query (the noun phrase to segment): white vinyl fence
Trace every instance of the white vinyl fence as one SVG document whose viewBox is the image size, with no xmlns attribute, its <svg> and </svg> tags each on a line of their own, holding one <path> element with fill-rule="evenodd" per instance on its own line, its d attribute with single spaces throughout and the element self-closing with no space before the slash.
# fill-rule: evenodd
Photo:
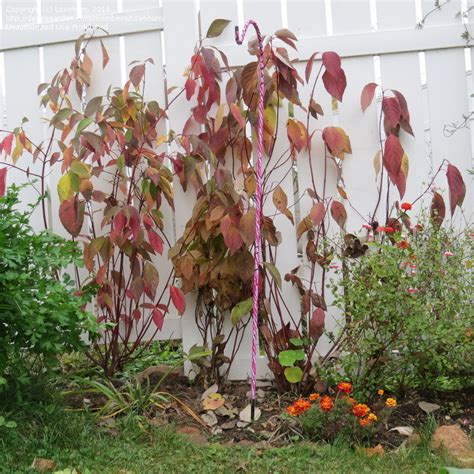
<svg viewBox="0 0 474 474">
<path fill-rule="evenodd" d="M 370 107 L 363 115 L 360 109 L 360 93 L 366 83 L 375 82 L 401 91 L 407 97 L 415 139 L 404 139 L 403 144 L 410 159 L 410 169 L 405 200 L 409 201 L 418 195 L 443 159 L 448 159 L 460 169 L 468 188 L 465 203 L 466 216 L 472 215 L 472 181 L 466 170 L 473 168 L 474 133 L 466 126 L 450 136 L 445 125 L 459 124 L 474 111 L 471 65 L 473 50 L 463 35 L 471 30 L 471 0 L 446 1 L 441 9 L 433 11 L 435 0 L 102 0 L 0 0 L 2 14 L 0 28 L 0 128 L 10 130 L 19 125 L 25 116 L 30 120 L 25 127 L 33 140 L 40 142 L 47 134 L 36 92 L 37 85 L 50 79 L 57 70 L 68 65 L 74 50 L 74 41 L 88 25 L 103 27 L 110 34 L 103 39 L 111 58 L 104 74 L 100 66 L 95 67 L 88 97 L 104 94 L 110 84 L 119 85 L 125 83 L 129 62 L 151 57 L 154 61 L 153 74 L 147 73 L 146 95 L 166 104 L 166 87 L 184 85 L 183 72 L 191 57 L 195 43 L 215 18 L 229 19 L 233 23 L 213 43 L 225 52 L 232 66 L 244 65 L 251 60 L 246 47 L 235 45 L 233 24 L 242 26 L 247 19 L 255 19 L 265 35 L 283 27 L 292 30 L 298 38 L 298 59 L 307 60 L 314 51 L 337 51 L 341 56 L 348 83 L 343 102 L 333 114 L 328 113 L 319 119 L 318 128 L 336 124 L 343 127 L 350 136 L 353 153 L 345 159 L 344 170 L 347 192 L 359 210 L 368 211 L 376 191 L 372 161 L 378 146 L 377 122 L 379 105 Z M 187 310 L 183 316 L 168 317 L 159 339 L 182 339 L 185 351 L 200 339 L 195 323 L 195 305 L 192 295 L 187 297 Z M 282 275 L 300 264 L 295 229 L 285 217 L 276 217 L 276 225 L 284 236 L 278 255 L 277 265 Z M 175 215 L 168 209 L 169 236 L 180 236 L 192 212 L 193 190 L 185 193 L 178 184 L 175 188 Z M 307 156 L 301 154 L 297 163 L 297 183 L 288 175 L 281 184 L 288 196 L 294 196 L 295 184 L 302 191 L 311 186 Z M 246 334 L 230 376 L 235 379 L 246 379 L 250 364 L 250 334 Z M 180 132 L 189 114 L 190 106 L 184 98 L 171 106 L 167 127 Z M 287 283 L 282 293 L 290 309 L 296 314 L 300 312 L 299 296 Z M 52 217 L 57 215 L 58 204 L 55 191 L 58 175 L 50 175 L 49 182 L 53 197 L 49 204 Z M 325 112 L 332 110 L 329 95 L 315 93 Z M 100 48 L 93 47 L 88 51 L 95 65 L 101 64 Z M 24 182 L 25 176 L 10 169 L 7 182 Z M 348 229 L 360 227 L 361 219 L 349 212 Z M 259 359 L 259 375 L 264 378 L 269 373 L 264 356 Z M 313 143 L 314 154 L 322 155 L 323 147 L 320 138 Z M 310 200 L 301 202 L 301 215 L 308 215 Z M 39 214 L 33 218 L 35 228 L 42 228 Z M 171 264 L 162 258 L 163 275 Z M 428 12 L 423 29 L 415 27 Z M 54 231 L 64 234 L 58 219 Z M 304 63 L 298 65 L 304 76 Z"/>
</svg>

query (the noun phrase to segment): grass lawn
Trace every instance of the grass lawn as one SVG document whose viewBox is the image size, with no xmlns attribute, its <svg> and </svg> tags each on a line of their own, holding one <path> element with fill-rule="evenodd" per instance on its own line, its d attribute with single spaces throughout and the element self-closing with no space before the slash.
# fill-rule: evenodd
<svg viewBox="0 0 474 474">
<path fill-rule="evenodd" d="M 450 463 L 445 459 L 433 456 L 427 447 L 423 446 L 398 453 L 388 453 L 382 458 L 369 458 L 343 446 L 318 445 L 307 443 L 296 443 L 284 448 L 264 450 L 235 446 L 225 447 L 218 444 L 194 445 L 174 433 L 172 428 L 149 427 L 140 428 L 136 420 L 121 424 L 117 434 L 113 436 L 95 422 L 90 415 L 79 413 L 65 413 L 59 408 L 51 406 L 11 417 L 17 420 L 18 427 L 14 429 L 0 428 L 0 472 L 11 473 L 33 472 L 30 467 L 34 457 L 53 459 L 56 463 L 56 471 L 75 467 L 81 474 L 92 473 L 231 473 L 235 472 L 256 473 L 313 473 L 317 472 L 332 473 L 435 473 Z"/>
</svg>

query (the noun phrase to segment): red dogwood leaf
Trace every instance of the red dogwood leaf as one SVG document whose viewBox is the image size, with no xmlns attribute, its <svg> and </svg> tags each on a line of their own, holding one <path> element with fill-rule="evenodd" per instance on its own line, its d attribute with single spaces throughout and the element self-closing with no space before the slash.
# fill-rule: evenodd
<svg viewBox="0 0 474 474">
<path fill-rule="evenodd" d="M 144 64 L 140 64 L 133 67 L 130 72 L 129 76 L 132 83 L 137 88 L 142 79 L 144 75 L 145 71 L 145 66 Z"/>
<path fill-rule="evenodd" d="M 431 218 L 437 226 L 441 226 L 446 214 L 446 206 L 443 197 L 438 192 L 434 192 L 431 204 L 430 211 Z"/>
<path fill-rule="evenodd" d="M 181 289 L 175 286 L 170 286 L 170 293 L 172 301 L 179 314 L 181 315 L 184 313 L 186 306 L 186 302 L 184 294 Z"/>
<path fill-rule="evenodd" d="M 390 133 L 386 141 L 383 156 L 383 164 L 387 171 L 392 182 L 396 184 L 398 175 L 400 171 L 404 152 L 399 140 L 395 135 L 391 134 Z"/>
<path fill-rule="evenodd" d="M 344 228 L 345 223 L 347 219 L 347 213 L 342 203 L 338 201 L 333 201 L 332 200 L 330 212 L 331 210 L 331 215 L 338 225 L 342 228 Z"/>
<path fill-rule="evenodd" d="M 71 198 L 62 202 L 59 208 L 59 217 L 61 222 L 66 230 L 75 238 L 81 231 L 84 219 L 84 215 L 85 205 L 84 201 L 80 201 L 76 195 L 75 197 Z"/>
<path fill-rule="evenodd" d="M 189 76 L 185 83 L 186 99 L 189 101 L 194 94 L 196 85 L 196 82 L 190 77 Z"/>
<path fill-rule="evenodd" d="M 447 170 L 446 174 L 449 188 L 449 192 L 450 204 L 451 215 L 453 215 L 457 204 L 460 208 L 465 198 L 466 191 L 466 187 L 464 181 L 460 172 L 458 168 L 452 164 L 448 164 Z"/>
<path fill-rule="evenodd" d="M 299 152 L 306 146 L 307 142 L 307 131 L 303 123 L 297 120 L 293 119 L 289 119 L 287 123 L 287 132 L 288 138 L 291 143 L 295 149 Z"/>
<path fill-rule="evenodd" d="M 4 168 L 0 169 L 0 197 L 2 197 L 5 195 L 6 189 L 6 182 L 7 168 Z"/>
<path fill-rule="evenodd" d="M 325 319 L 325 311 L 318 307 L 314 311 L 310 320 L 309 325 L 309 333 L 311 338 L 315 341 L 319 340 L 322 335 L 324 331 Z"/>
<path fill-rule="evenodd" d="M 7 155 L 10 155 L 11 153 L 12 144 L 13 138 L 14 137 L 13 133 L 10 133 L 10 134 L 6 136 L 2 142 L 2 147 L 4 151 L 5 151 Z"/>
<path fill-rule="evenodd" d="M 340 102 L 342 102 L 343 96 L 347 83 L 345 74 L 343 69 L 341 69 L 336 76 L 332 74 L 326 70 L 322 77 L 323 83 L 327 91 L 331 96 L 336 98 Z"/>
<path fill-rule="evenodd" d="M 337 75 L 341 69 L 341 58 L 336 52 L 332 51 L 327 51 L 322 54 L 322 60 L 323 64 L 328 72 L 334 76 L 338 76 Z"/>
<path fill-rule="evenodd" d="M 150 229 L 147 233 L 150 244 L 157 253 L 161 255 L 163 254 L 163 241 L 159 235 L 154 231 Z"/>
<path fill-rule="evenodd" d="M 400 105 L 396 97 L 385 97 L 382 101 L 382 110 L 384 114 L 384 122 L 386 133 L 388 133 L 392 130 L 396 128 L 399 124 L 401 116 L 401 112 Z"/>
<path fill-rule="evenodd" d="M 157 287 L 159 282 L 159 276 L 158 272 L 156 268 L 153 264 L 149 262 L 144 262 L 143 273 L 144 290 L 146 295 L 152 300 L 155 298 L 156 292 Z"/>
<path fill-rule="evenodd" d="M 158 308 L 154 307 L 152 311 L 152 319 L 158 330 L 161 330 L 163 326 L 164 320 L 164 315 L 162 311 Z"/>
<path fill-rule="evenodd" d="M 227 215 L 222 218 L 220 225 L 220 229 L 224 238 L 224 242 L 231 252 L 234 253 L 242 247 L 243 241 L 238 228 L 234 226 L 231 220 L 230 216 Z"/>
<path fill-rule="evenodd" d="M 319 53 L 315 52 L 314 52 L 308 60 L 305 69 L 305 79 L 308 84 L 311 74 L 314 63 L 315 56 Z"/>
<path fill-rule="evenodd" d="M 398 100 L 400 108 L 401 113 L 400 124 L 401 128 L 414 137 L 414 134 L 410 122 L 410 116 L 407 102 L 405 98 L 402 93 L 396 90 L 392 90 L 392 92 Z"/>
<path fill-rule="evenodd" d="M 128 225 L 132 233 L 132 237 L 135 242 L 138 240 L 140 232 L 140 216 L 138 210 L 133 206 L 127 206 L 124 211 L 128 218 Z"/>
<path fill-rule="evenodd" d="M 375 93 L 375 91 L 378 85 L 377 84 L 372 82 L 373 83 L 368 83 L 362 90 L 360 102 L 361 102 L 361 108 L 363 112 L 369 107 L 373 100 Z"/>
<path fill-rule="evenodd" d="M 231 105 L 230 103 L 230 109 L 233 116 L 240 126 L 241 128 L 245 128 L 246 123 L 244 117 L 243 117 L 240 109 L 237 105 L 232 103 Z"/>
<path fill-rule="evenodd" d="M 324 217 L 325 213 L 325 208 L 323 202 L 319 202 L 314 204 L 311 210 L 309 215 L 314 225 L 314 226 L 318 226 L 322 221 Z"/>
<path fill-rule="evenodd" d="M 327 127 L 323 130 L 322 137 L 332 155 L 336 156 L 342 159 L 344 158 L 344 153 L 352 153 L 352 151 L 349 137 L 342 128 L 338 127 Z"/>
</svg>

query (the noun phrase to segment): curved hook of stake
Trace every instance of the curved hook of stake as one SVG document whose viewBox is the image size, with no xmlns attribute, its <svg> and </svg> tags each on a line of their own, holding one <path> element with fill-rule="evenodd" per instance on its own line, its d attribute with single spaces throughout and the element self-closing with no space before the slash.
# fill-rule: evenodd
<svg viewBox="0 0 474 474">
<path fill-rule="evenodd" d="M 261 246 L 262 199 L 263 193 L 263 179 L 262 170 L 263 148 L 264 91 L 264 72 L 263 45 L 261 33 L 257 23 L 253 20 L 248 20 L 245 25 L 239 37 L 239 27 L 235 26 L 235 39 L 237 44 L 241 45 L 247 32 L 248 27 L 252 25 L 256 31 L 259 49 L 258 53 L 259 75 L 258 104 L 257 149 L 256 172 L 256 195 L 255 193 L 256 207 L 255 239 L 254 258 L 254 268 L 252 292 L 253 297 L 252 306 L 252 342 L 250 390 L 251 394 L 251 419 L 254 420 L 255 415 L 256 393 L 257 354 L 258 348 L 258 326 L 259 304 L 260 276 Z"/>
</svg>

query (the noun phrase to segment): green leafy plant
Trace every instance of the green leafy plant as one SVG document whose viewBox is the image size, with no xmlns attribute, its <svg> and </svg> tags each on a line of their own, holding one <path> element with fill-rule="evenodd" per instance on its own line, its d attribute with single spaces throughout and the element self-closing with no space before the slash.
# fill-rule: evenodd
<svg viewBox="0 0 474 474">
<path fill-rule="evenodd" d="M 4 416 L 0 415 L 0 431 L 2 428 L 11 429 L 15 428 L 17 427 L 17 423 L 15 421 L 6 419 Z"/>
<path fill-rule="evenodd" d="M 345 312 L 345 326 L 341 328 L 342 356 L 333 360 L 333 371 L 341 370 L 358 385 L 366 387 L 370 390 L 383 386 L 393 390 L 401 390 L 411 388 L 428 389 L 459 388 L 473 383 L 474 349 L 472 293 L 472 257 L 473 243 L 472 234 L 438 226 L 435 219 L 408 230 L 399 226 L 389 233 L 379 234 L 376 241 L 368 244 L 369 249 L 364 256 L 346 261 L 344 278 L 333 282 L 335 304 Z"/>
<path fill-rule="evenodd" d="M 151 417 L 158 410 L 163 410 L 172 399 L 190 415 L 200 420 L 190 408 L 175 395 L 161 389 L 164 382 L 175 369 L 183 365 L 186 361 L 195 362 L 204 357 L 209 356 L 209 351 L 203 351 L 192 349 L 189 354 L 177 361 L 161 374 L 157 381 L 152 384 L 147 376 L 144 382 L 137 379 L 123 383 L 114 382 L 110 380 L 90 380 L 77 378 L 76 382 L 84 388 L 68 390 L 62 393 L 66 395 L 71 395 L 92 393 L 102 395 L 106 401 L 96 411 L 97 416 L 107 418 L 115 417 L 119 415 L 134 416 L 144 416 Z"/>
<path fill-rule="evenodd" d="M 19 188 L 12 186 L 7 194 L 0 199 L 0 380 L 0 390 L 9 380 L 24 384 L 28 382 L 30 375 L 58 363 L 57 355 L 63 352 L 86 349 L 85 338 L 93 339 L 97 334 L 99 327 L 93 315 L 83 309 L 91 296 L 85 292 L 76 292 L 72 280 L 65 270 L 71 263 L 80 264 L 80 254 L 77 245 L 47 231 L 35 234 L 29 224 L 31 212 L 17 211 Z"/>
</svg>

